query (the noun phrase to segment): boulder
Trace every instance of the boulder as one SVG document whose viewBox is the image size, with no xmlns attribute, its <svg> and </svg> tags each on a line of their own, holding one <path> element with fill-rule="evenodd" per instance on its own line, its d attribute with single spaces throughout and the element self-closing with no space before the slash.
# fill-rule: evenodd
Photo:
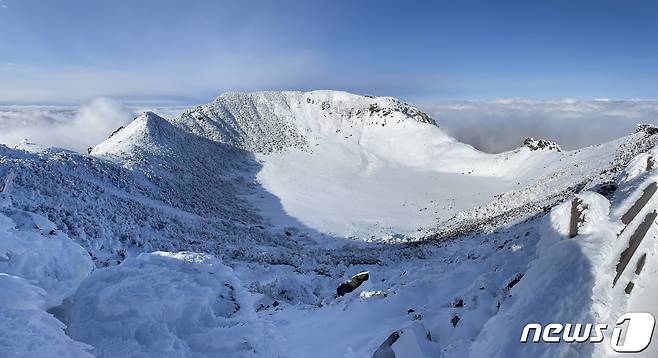
<svg viewBox="0 0 658 358">
<path fill-rule="evenodd" d="M 353 291 L 361 285 L 361 284 L 369 279 L 369 272 L 365 271 L 367 272 L 362 272 L 357 274 L 353 276 L 346 282 L 341 284 L 337 287 L 336 294 L 338 296 L 342 296 Z"/>
</svg>

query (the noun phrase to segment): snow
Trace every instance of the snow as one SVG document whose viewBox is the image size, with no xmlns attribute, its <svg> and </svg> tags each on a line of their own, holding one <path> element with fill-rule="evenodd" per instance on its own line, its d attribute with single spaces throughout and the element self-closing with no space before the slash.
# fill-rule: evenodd
<svg viewBox="0 0 658 358">
<path fill-rule="evenodd" d="M 255 314 L 248 294 L 241 286 L 231 269 L 209 255 L 184 252 L 174 254 L 162 252 L 156 252 L 127 259 L 120 265 L 95 271 L 81 286 L 73 299 L 69 328 L 70 335 L 76 339 L 94 346 L 94 355 L 98 357 L 206 357 L 229 356 L 264 356 L 270 353 L 263 324 L 254 320 Z"/>
<path fill-rule="evenodd" d="M 45 310 L 46 305 L 44 298 L 46 291 L 31 284 L 26 280 L 16 276 L 0 273 L 0 347 L 2 347 L 2 355 L 8 357 L 54 357 L 89 358 L 93 356 L 87 352 L 91 347 L 74 341 L 64 333 L 65 326 Z"/>
<path fill-rule="evenodd" d="M 92 357 L 88 352 L 90 347 L 73 340 L 64 333 L 65 325 L 47 311 L 59 305 L 76 291 L 79 284 L 93 268 L 91 261 L 85 250 L 61 233 L 49 235 L 48 231 L 55 230 L 54 224 L 45 219 L 34 214 L 13 209 L 5 204 L 0 210 L 0 345 L 3 355 L 14 357 Z"/>
<path fill-rule="evenodd" d="M 51 308 L 60 305 L 64 299 L 72 295 L 82 280 L 91 272 L 93 265 L 86 251 L 67 236 L 58 231 L 53 223 L 44 218 L 31 213 L 12 210 L 6 210 L 0 217 L 0 272 L 21 277 L 32 282 L 46 292 L 44 299 L 46 308 Z"/>
<path fill-rule="evenodd" d="M 655 224 L 637 251 L 648 255 L 644 271 L 638 275 L 628 268 L 615 288 L 611 287 L 618 259 L 644 215 L 657 208 L 656 196 L 622 232 L 621 217 L 658 175 L 645 169 L 648 156 L 656 156 L 656 136 L 641 131 L 602 145 L 570 151 L 522 147 L 492 156 L 452 139 L 425 113 L 393 98 L 360 96 L 338 91 L 229 93 L 169 120 L 148 111 L 92 149 L 91 156 L 25 142 L 14 148 L 0 147 L 0 233 L 0 314 L 9 318 L 0 324 L 2 334 L 24 333 L 39 345 L 27 346 L 27 340 L 0 341 L 0 349 L 55 356 L 148 357 L 284 356 L 289 357 L 370 357 L 395 332 L 399 336 L 389 347 L 398 357 L 441 357 L 608 356 L 607 345 L 519 344 L 522 326 L 529 322 L 613 323 L 620 314 L 635 309 L 657 313 L 654 300 L 658 268 Z M 568 239 L 571 200 L 576 196 L 583 201 L 585 220 L 575 238 Z M 368 271 L 369 279 L 352 292 L 337 298 L 336 287 L 357 273 Z M 636 284 L 631 296 L 622 291 L 629 280 Z M 646 352 L 657 352 L 655 342 Z"/>
</svg>

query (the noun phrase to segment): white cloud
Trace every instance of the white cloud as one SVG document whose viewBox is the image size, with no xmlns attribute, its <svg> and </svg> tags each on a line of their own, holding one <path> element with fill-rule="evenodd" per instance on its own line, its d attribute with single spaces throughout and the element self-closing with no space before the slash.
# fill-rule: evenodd
<svg viewBox="0 0 658 358">
<path fill-rule="evenodd" d="M 649 123 L 658 124 L 658 101 L 632 100 L 628 101 L 600 100 L 586 101 L 567 98 L 555 100 L 507 99 L 491 101 L 469 101 L 429 102 L 418 105 L 435 118 L 444 129 L 460 140 L 470 144 L 479 149 L 490 152 L 499 152 L 519 147 L 524 137 L 538 137 L 557 141 L 564 149 L 573 149 L 605 142 L 622 136 L 634 131 L 637 123 Z"/>
<path fill-rule="evenodd" d="M 106 98 L 97 98 L 83 105 L 78 109 L 71 107 L 36 107 L 14 106 L 0 107 L 0 143 L 12 146 L 25 139 L 35 143 L 69 149 L 85 153 L 88 147 L 96 145 L 105 139 L 118 127 L 127 123 L 132 119 L 133 113 L 114 100 Z"/>
</svg>

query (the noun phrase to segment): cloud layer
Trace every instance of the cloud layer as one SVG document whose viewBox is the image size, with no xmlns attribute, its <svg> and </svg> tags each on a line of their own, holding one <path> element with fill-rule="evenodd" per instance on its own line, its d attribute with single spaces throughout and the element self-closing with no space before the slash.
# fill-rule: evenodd
<svg viewBox="0 0 658 358">
<path fill-rule="evenodd" d="M 468 143 L 481 150 L 494 153 L 513 149 L 519 146 L 525 137 L 536 137 L 548 139 L 558 142 L 564 149 L 573 149 L 605 142 L 633 132 L 637 123 L 647 123 L 658 124 L 658 101 L 616 101 L 602 100 L 584 101 L 572 99 L 545 100 L 510 99 L 509 100 L 479 101 L 429 102 L 418 105 L 429 113 L 448 132 L 461 141 Z"/>
<path fill-rule="evenodd" d="M 88 147 L 96 145 L 103 140 L 118 127 L 127 123 L 132 119 L 133 113 L 114 100 L 103 98 L 98 98 L 83 105 L 78 109 L 71 107 L 36 107 L 14 106 L 0 107 L 0 143 L 12 146 L 25 139 L 35 143 L 69 149 L 85 153 Z"/>
</svg>

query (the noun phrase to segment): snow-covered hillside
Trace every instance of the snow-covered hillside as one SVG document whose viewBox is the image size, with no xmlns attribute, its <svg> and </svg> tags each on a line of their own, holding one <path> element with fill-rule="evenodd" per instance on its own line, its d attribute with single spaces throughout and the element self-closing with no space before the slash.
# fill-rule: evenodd
<svg viewBox="0 0 658 358">
<path fill-rule="evenodd" d="M 14 148 L 0 147 L 0 292 L 19 292 L 1 297 L 6 323 L 0 323 L 0 332 L 36 319 L 43 323 L 31 329 L 36 340 L 51 341 L 53 350 L 0 339 L 0 346 L 23 356 L 212 356 L 302 357 L 310 355 L 360 357 L 393 353 L 397 356 L 568 356 L 573 354 L 606 355 L 599 347 L 517 343 L 521 328 L 526 322 L 613 320 L 628 307 L 658 312 L 646 295 L 654 293 L 656 240 L 646 238 L 639 250 L 647 254 L 643 274 L 620 276 L 624 287 L 632 280 L 635 286 L 630 296 L 620 287 L 611 288 L 616 263 L 639 222 L 621 224 L 622 216 L 654 179 L 657 132 L 652 126 L 603 145 L 566 152 L 548 141 L 519 138 L 519 148 L 500 154 L 485 154 L 448 136 L 426 113 L 393 98 L 360 96 L 336 91 L 229 93 L 169 120 L 148 111 L 115 132 L 86 155 L 25 142 Z M 569 239 L 568 211 L 575 195 L 586 204 L 577 239 Z M 361 271 L 369 271 L 369 279 L 352 292 L 337 297 L 337 286 Z M 639 217 L 658 206 L 651 197 Z M 615 237 L 624 225 L 626 234 Z"/>
</svg>

